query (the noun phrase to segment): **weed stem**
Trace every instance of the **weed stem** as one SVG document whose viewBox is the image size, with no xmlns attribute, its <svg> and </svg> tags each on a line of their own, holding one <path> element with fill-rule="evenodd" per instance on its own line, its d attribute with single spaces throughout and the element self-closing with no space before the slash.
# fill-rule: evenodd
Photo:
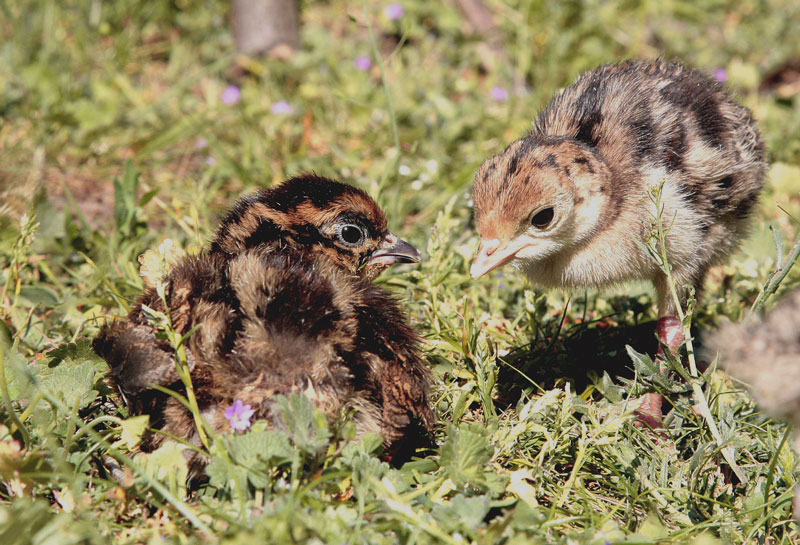
<svg viewBox="0 0 800 545">
<path fill-rule="evenodd" d="M 758 311 L 766 302 L 769 297 L 776 292 L 781 283 L 788 274 L 800 256 L 800 236 L 795 241 L 788 258 L 785 264 L 781 263 L 782 255 L 782 249 L 779 245 L 778 265 L 775 271 L 769 277 L 766 284 L 755 300 L 750 310 L 751 313 Z"/>
<path fill-rule="evenodd" d="M 668 259 L 666 243 L 667 230 L 664 228 L 663 219 L 664 208 L 661 199 L 663 183 L 652 191 L 652 198 L 657 210 L 655 217 L 662 271 L 664 272 L 683 331 L 691 377 L 690 384 L 701 413 L 713 437 L 719 446 L 723 457 L 742 483 L 746 484 L 748 480 L 745 474 L 735 461 L 735 449 L 731 446 L 724 446 L 720 432 L 711 412 L 707 399 L 700 385 L 699 376 L 696 364 L 692 339 L 690 333 L 692 315 L 684 312 L 672 272 L 672 268 Z"/>
</svg>

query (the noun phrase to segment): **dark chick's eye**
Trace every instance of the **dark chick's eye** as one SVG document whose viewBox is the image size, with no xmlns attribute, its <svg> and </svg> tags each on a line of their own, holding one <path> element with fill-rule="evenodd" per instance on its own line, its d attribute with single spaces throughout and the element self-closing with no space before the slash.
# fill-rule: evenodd
<svg viewBox="0 0 800 545">
<path fill-rule="evenodd" d="M 338 229 L 338 237 L 340 241 L 349 246 L 353 246 L 361 244 L 365 238 L 364 233 L 361 227 L 353 224 L 345 224 Z"/>
<path fill-rule="evenodd" d="M 531 219 L 531 224 L 536 227 L 540 229 L 544 229 L 550 224 L 553 219 L 554 215 L 554 209 L 551 207 L 542 210 L 533 215 Z"/>
</svg>

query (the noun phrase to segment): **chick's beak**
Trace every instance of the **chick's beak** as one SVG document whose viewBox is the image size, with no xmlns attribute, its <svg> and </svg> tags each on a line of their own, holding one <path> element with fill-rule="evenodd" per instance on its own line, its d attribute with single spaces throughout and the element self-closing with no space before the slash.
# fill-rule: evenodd
<svg viewBox="0 0 800 545">
<path fill-rule="evenodd" d="M 407 242 L 398 237 L 390 232 L 383 240 L 377 250 L 372 253 L 367 262 L 369 264 L 379 264 L 388 266 L 400 263 L 415 263 L 420 261 L 420 255 L 419 251 Z"/>
<path fill-rule="evenodd" d="M 497 238 L 482 240 L 477 253 L 470 270 L 470 274 L 473 279 L 476 279 L 496 268 L 508 263 L 514 259 L 519 251 L 523 249 L 524 245 L 512 241 L 502 242 Z"/>
</svg>

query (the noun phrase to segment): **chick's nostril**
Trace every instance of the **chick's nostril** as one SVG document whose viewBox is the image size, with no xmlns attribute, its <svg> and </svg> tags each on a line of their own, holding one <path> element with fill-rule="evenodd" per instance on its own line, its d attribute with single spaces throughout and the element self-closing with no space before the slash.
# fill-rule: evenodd
<svg viewBox="0 0 800 545">
<path fill-rule="evenodd" d="M 490 256 L 498 249 L 499 245 L 499 240 L 495 239 L 489 239 L 491 240 L 486 240 L 481 243 L 478 250 L 478 256 L 485 254 L 486 256 Z"/>
</svg>

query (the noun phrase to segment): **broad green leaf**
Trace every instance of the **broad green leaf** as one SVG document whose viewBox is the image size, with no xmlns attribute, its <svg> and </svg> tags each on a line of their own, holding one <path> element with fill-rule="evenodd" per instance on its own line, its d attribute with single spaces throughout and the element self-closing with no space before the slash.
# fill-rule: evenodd
<svg viewBox="0 0 800 545">
<path fill-rule="evenodd" d="M 42 305 L 46 307 L 55 307 L 59 302 L 59 296 L 56 291 L 44 286 L 40 285 L 38 286 L 23 286 L 20 291 L 20 296 L 27 302 L 32 305 Z"/>
<path fill-rule="evenodd" d="M 30 389 L 33 385 L 30 376 L 30 371 L 24 357 L 15 350 L 0 348 L 3 352 L 0 357 L 4 357 L 5 377 L 7 383 L 9 395 L 12 400 L 19 400 L 29 396 Z M 0 392 L 0 400 L 2 400 L 2 392 Z"/>
<path fill-rule="evenodd" d="M 315 453 L 327 445 L 331 435 L 324 415 L 316 409 L 312 402 L 304 395 L 293 394 L 288 397 L 280 396 L 276 399 L 276 408 L 290 438 L 295 446 L 311 454 Z"/>
<path fill-rule="evenodd" d="M 601 379 L 599 383 L 595 383 L 596 388 L 610 401 L 614 403 L 621 402 L 625 397 L 626 393 L 623 387 L 615 383 L 608 373 L 604 371 Z"/>
<path fill-rule="evenodd" d="M 43 371 L 40 376 L 41 385 L 63 401 L 69 409 L 81 409 L 85 407 L 95 399 L 98 392 L 93 389 L 95 372 L 93 364 L 89 361 L 76 365 L 61 364 L 51 370 Z"/>
<path fill-rule="evenodd" d="M 467 497 L 462 494 L 456 494 L 449 503 L 441 505 L 436 505 L 433 510 L 433 516 L 452 532 L 468 532 L 473 534 L 483 522 L 490 508 L 490 498 L 486 496 Z"/>
<path fill-rule="evenodd" d="M 129 450 L 137 446 L 141 440 L 142 436 L 146 430 L 149 423 L 149 415 L 140 415 L 123 420 L 121 426 L 122 427 L 120 440 L 126 445 Z"/>
<path fill-rule="evenodd" d="M 484 476 L 485 466 L 492 454 L 492 449 L 489 444 L 485 427 L 478 423 L 469 423 L 457 427 L 451 424 L 448 428 L 447 440 L 440 450 L 440 462 L 449 477 L 458 487 L 466 484 L 483 485 L 487 482 Z"/>
<path fill-rule="evenodd" d="M 154 451 L 139 456 L 135 459 L 141 464 L 143 469 L 148 476 L 165 483 L 173 493 L 178 494 L 182 498 L 185 494 L 185 487 L 188 474 L 188 464 L 184 453 L 186 446 L 173 441 L 168 441 Z"/>
<path fill-rule="evenodd" d="M 232 481 L 235 475 L 245 475 L 253 486 L 261 488 L 266 487 L 269 481 L 269 476 L 272 469 L 292 459 L 295 450 L 290 443 L 286 434 L 279 430 L 266 429 L 268 430 L 252 430 L 244 434 L 238 435 L 231 434 L 222 436 L 217 444 L 212 448 L 212 460 L 207 470 L 213 486 L 223 488 Z M 224 449 L 227 456 L 223 455 L 219 449 Z"/>
<path fill-rule="evenodd" d="M 83 338 L 73 343 L 66 343 L 47 353 L 51 359 L 48 365 L 51 367 L 58 365 L 67 365 L 85 362 L 91 362 L 97 372 L 103 374 L 108 371 L 108 365 L 92 348 L 91 340 L 87 338 Z"/>
</svg>

